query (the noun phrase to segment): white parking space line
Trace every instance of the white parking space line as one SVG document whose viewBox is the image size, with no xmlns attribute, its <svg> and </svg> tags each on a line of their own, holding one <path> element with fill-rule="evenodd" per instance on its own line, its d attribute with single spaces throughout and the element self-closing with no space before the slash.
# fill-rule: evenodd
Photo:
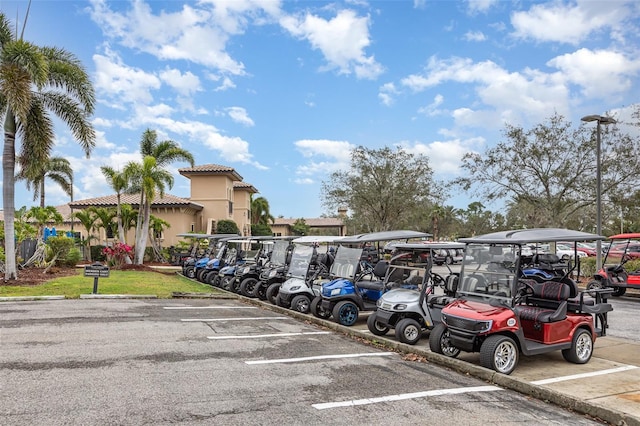
<svg viewBox="0 0 640 426">
<path fill-rule="evenodd" d="M 245 361 L 246 364 L 251 365 L 265 364 L 284 363 L 289 363 L 302 362 L 312 360 L 334 359 L 351 358 L 361 357 L 376 356 L 387 356 L 394 355 L 394 352 L 378 352 L 374 353 L 345 354 L 329 355 L 297 358 L 279 359 L 267 360 Z"/>
<path fill-rule="evenodd" d="M 291 317 L 238 317 L 234 318 L 218 318 L 200 319 L 196 318 L 192 319 L 182 319 L 179 321 L 186 322 L 206 322 L 229 321 L 244 321 L 267 320 L 291 320 Z"/>
<path fill-rule="evenodd" d="M 546 379 L 535 381 L 530 382 L 531 384 L 538 385 L 542 385 L 554 383 L 571 380 L 584 378 L 616 373 L 635 369 L 640 368 L 637 366 L 628 365 L 620 367 L 611 369 L 596 371 L 588 373 L 583 373 L 574 375 L 564 376 Z"/>
<path fill-rule="evenodd" d="M 447 389 L 441 389 L 419 392 L 393 395 L 355 400 L 325 403 L 313 404 L 312 406 L 319 410 L 344 407 L 348 407 L 371 404 L 386 402 L 421 398 L 435 396 L 459 394 L 477 392 L 486 392 L 503 390 L 502 388 L 495 386 L 480 386 L 478 387 L 471 387 Z"/>
<path fill-rule="evenodd" d="M 188 310 L 209 309 L 257 309 L 257 307 L 239 306 L 177 306 L 179 307 L 173 306 L 168 307 L 163 307 L 163 309 L 168 310 Z"/>
<path fill-rule="evenodd" d="M 208 339 L 216 340 L 235 339 L 251 339 L 258 338 L 281 337 L 295 336 L 306 335 L 312 335 L 329 334 L 332 332 L 324 331 L 322 332 L 305 332 L 283 333 L 268 334 L 254 335 L 247 335 L 225 336 L 207 336 Z"/>
</svg>

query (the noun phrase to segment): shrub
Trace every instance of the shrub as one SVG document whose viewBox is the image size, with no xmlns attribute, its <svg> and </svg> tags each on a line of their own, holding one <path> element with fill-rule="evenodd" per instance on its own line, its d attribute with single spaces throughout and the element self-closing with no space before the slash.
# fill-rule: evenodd
<svg viewBox="0 0 640 426">
<path fill-rule="evenodd" d="M 103 253 L 103 249 L 107 247 L 103 245 L 93 245 L 95 246 L 91 246 L 91 258 L 93 262 L 98 261 L 103 262 L 106 258 L 105 254 Z"/>
<path fill-rule="evenodd" d="M 107 260 L 107 264 L 115 269 L 120 269 L 125 262 L 127 257 L 131 258 L 133 254 L 133 250 L 131 246 L 118 242 L 111 247 L 105 247 L 103 250 L 103 254 Z"/>
<path fill-rule="evenodd" d="M 75 267 L 81 259 L 82 255 L 80 251 L 77 247 L 72 247 L 67 254 L 65 258 L 60 261 L 61 265 L 69 267 Z"/>
<path fill-rule="evenodd" d="M 47 261 L 55 260 L 54 261 L 57 266 L 63 264 L 68 255 L 71 249 L 74 248 L 74 240 L 63 235 L 58 236 L 50 237 L 46 240 L 47 250 Z"/>
<path fill-rule="evenodd" d="M 216 232 L 220 234 L 238 234 L 239 230 L 237 224 L 232 220 L 220 220 L 217 225 Z"/>
</svg>

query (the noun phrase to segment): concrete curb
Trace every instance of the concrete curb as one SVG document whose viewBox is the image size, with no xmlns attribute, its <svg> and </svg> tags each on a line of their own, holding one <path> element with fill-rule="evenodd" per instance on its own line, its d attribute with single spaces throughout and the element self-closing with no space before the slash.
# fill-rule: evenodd
<svg viewBox="0 0 640 426">
<path fill-rule="evenodd" d="M 79 299 L 158 299 L 157 295 L 146 295 L 124 294 L 81 294 Z"/>
<path fill-rule="evenodd" d="M 4 297 L 0 297 L 0 302 L 17 301 L 26 301 L 49 300 L 64 300 L 66 296 L 62 295 L 53 295 L 51 296 L 18 296 Z"/>
<path fill-rule="evenodd" d="M 274 305 L 268 302 L 236 295 L 238 299 L 250 304 L 260 306 L 272 311 L 291 316 L 300 320 L 317 324 L 354 338 L 366 340 L 376 346 L 392 349 L 405 354 L 415 354 L 424 358 L 428 361 L 451 369 L 463 374 L 467 374 L 494 384 L 501 387 L 510 389 L 546 402 L 549 402 L 575 412 L 599 419 L 613 425 L 624 426 L 640 426 L 640 418 L 628 414 L 568 395 L 563 394 L 548 388 L 538 386 L 514 377 L 501 374 L 489 369 L 460 360 L 431 352 L 420 348 L 383 337 L 377 336 L 344 326 L 332 321 L 324 320 L 309 314 L 304 314 Z"/>
</svg>

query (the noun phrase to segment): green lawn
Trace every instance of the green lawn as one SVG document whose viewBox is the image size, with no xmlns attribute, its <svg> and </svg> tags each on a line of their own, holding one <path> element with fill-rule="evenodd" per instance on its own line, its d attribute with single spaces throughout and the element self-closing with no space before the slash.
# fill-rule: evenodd
<svg viewBox="0 0 640 426">
<path fill-rule="evenodd" d="M 193 281 L 176 274 L 166 274 L 157 272 L 139 271 L 127 271 L 111 270 L 109 278 L 99 278 L 98 285 L 98 294 L 121 294 L 144 295 L 155 295 L 160 298 L 170 298 L 173 292 L 194 293 L 221 293 L 219 290 L 208 285 Z M 94 279 L 90 277 L 84 277 L 83 272 L 79 271 L 77 275 L 53 279 L 41 285 L 33 286 L 0 286 L 0 297 L 21 296 L 40 296 L 63 295 L 68 298 L 78 298 L 82 294 L 91 294 L 93 290 Z"/>
</svg>

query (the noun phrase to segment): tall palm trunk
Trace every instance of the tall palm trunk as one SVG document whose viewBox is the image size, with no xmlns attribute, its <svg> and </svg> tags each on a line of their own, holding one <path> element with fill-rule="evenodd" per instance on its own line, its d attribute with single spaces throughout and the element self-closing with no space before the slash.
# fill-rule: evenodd
<svg viewBox="0 0 640 426">
<path fill-rule="evenodd" d="M 4 217 L 5 251 L 5 280 L 17 280 L 16 254 L 15 239 L 10 237 L 15 235 L 14 223 L 15 217 L 15 199 L 14 195 L 15 187 L 15 138 L 16 126 L 14 113 L 8 108 L 4 125 L 3 171 L 3 203 Z"/>
</svg>

